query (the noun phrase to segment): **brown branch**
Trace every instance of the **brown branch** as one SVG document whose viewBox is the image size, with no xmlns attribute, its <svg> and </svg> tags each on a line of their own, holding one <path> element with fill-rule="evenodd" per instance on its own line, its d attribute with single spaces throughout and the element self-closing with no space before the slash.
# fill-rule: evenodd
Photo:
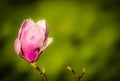
<svg viewBox="0 0 120 81">
<path fill-rule="evenodd" d="M 43 80 L 44 81 L 48 81 L 46 75 L 44 67 L 43 69 L 40 69 L 38 65 L 35 63 L 35 62 L 30 64 L 38 71 L 41 76 Z"/>
</svg>

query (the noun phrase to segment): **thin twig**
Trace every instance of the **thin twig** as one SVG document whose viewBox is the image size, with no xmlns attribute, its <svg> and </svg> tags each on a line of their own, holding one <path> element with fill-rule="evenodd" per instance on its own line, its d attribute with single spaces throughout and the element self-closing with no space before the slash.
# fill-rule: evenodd
<svg viewBox="0 0 120 81">
<path fill-rule="evenodd" d="M 85 72 L 85 68 L 83 68 L 82 73 L 83 74 L 79 75 L 69 66 L 67 66 L 67 69 L 72 72 L 72 75 L 75 80 L 76 81 L 80 81 L 83 76 L 84 76 Z"/>
</svg>

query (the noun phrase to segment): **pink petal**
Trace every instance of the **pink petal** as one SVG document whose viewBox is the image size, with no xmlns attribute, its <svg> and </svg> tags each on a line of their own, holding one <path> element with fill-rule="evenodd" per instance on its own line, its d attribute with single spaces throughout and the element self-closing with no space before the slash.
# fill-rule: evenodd
<svg viewBox="0 0 120 81">
<path fill-rule="evenodd" d="M 18 37 L 15 41 L 14 46 L 15 51 L 17 55 L 19 55 L 21 48 L 21 43 Z"/>
<path fill-rule="evenodd" d="M 48 36 L 49 31 L 48 26 L 46 22 L 46 20 L 41 20 L 37 22 L 37 23 L 41 29 L 42 27 L 43 29 L 43 30 L 45 33 L 45 40 L 44 40 L 45 42 Z"/>
<path fill-rule="evenodd" d="M 40 47 L 44 41 L 45 38 L 44 31 L 37 26 L 36 25 L 36 24 L 28 30 L 24 31 L 23 32 L 21 36 L 22 46 L 24 52 L 26 50 L 27 52 L 29 48 L 29 50 L 36 48 L 36 47 Z M 25 32 L 26 32 L 26 33 L 25 34 Z"/>
<path fill-rule="evenodd" d="M 45 43 L 45 47 L 44 45 L 40 50 L 41 53 L 43 51 L 52 43 L 53 39 L 54 38 L 48 38 Z"/>
<path fill-rule="evenodd" d="M 35 22 L 33 20 L 29 18 L 29 19 L 24 20 L 19 30 L 18 37 L 20 38 L 22 32 L 24 28 L 25 28 L 29 26 L 33 23 Z"/>
<path fill-rule="evenodd" d="M 45 32 L 46 30 L 46 21 L 45 20 L 41 20 L 36 23 L 40 26 L 38 27 L 42 27 Z"/>
<path fill-rule="evenodd" d="M 39 56 L 50 44 L 51 42 L 52 44 L 53 38 L 48 38 L 45 43 L 45 44 L 39 51 L 36 56 L 34 61 L 36 61 L 39 57 Z"/>
<path fill-rule="evenodd" d="M 48 36 L 49 30 L 49 29 L 47 24 L 46 23 L 46 27 L 45 36 L 45 40 L 44 40 L 45 42 Z"/>
</svg>

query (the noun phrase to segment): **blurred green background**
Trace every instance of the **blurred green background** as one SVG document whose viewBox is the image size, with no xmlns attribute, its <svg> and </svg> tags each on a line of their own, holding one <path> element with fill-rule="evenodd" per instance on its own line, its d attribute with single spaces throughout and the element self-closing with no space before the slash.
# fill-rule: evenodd
<svg viewBox="0 0 120 81">
<path fill-rule="evenodd" d="M 15 38 L 16 39 L 19 28 L 24 19 L 31 18 L 36 22 L 41 19 L 46 19 L 47 22 L 49 26 L 50 30 L 49 36 L 54 38 L 53 42 L 48 48 L 40 57 L 37 63 L 40 67 L 44 67 L 46 70 L 47 76 L 49 81 L 74 81 L 71 74 L 66 68 L 69 65 L 76 70 L 76 72 L 80 74 L 84 66 L 86 69 L 86 73 L 84 77 L 81 81 L 120 81 L 120 1 L 118 0 L 69 0 L 54 1 L 44 0 L 0 0 L 0 81 L 42 81 L 42 80 L 39 74 L 33 68 L 30 64 L 15 54 L 13 45 L 14 45 Z"/>
</svg>

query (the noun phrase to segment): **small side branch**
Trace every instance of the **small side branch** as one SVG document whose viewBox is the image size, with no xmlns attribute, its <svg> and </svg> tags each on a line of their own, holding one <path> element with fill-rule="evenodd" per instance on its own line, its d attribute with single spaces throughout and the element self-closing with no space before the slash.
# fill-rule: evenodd
<svg viewBox="0 0 120 81">
<path fill-rule="evenodd" d="M 67 66 L 67 69 L 72 72 L 72 75 L 75 80 L 76 81 L 80 81 L 81 79 L 85 74 L 85 68 L 82 69 L 82 73 L 83 74 L 79 75 L 69 66 Z"/>
</svg>

